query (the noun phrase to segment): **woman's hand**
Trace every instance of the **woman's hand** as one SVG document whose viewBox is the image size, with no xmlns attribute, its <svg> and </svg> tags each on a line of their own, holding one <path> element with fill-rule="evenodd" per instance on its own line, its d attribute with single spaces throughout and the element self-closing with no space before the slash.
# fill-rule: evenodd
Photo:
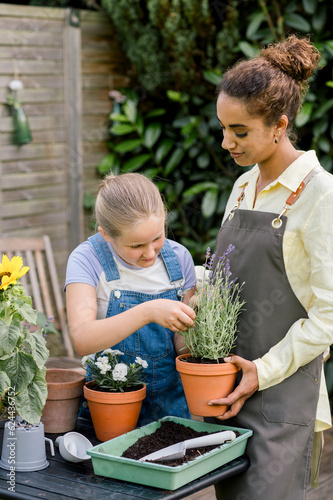
<svg viewBox="0 0 333 500">
<path fill-rule="evenodd" d="M 232 363 L 241 368 L 242 372 L 242 377 L 240 383 L 228 397 L 219 399 L 212 400 L 207 403 L 210 405 L 225 405 L 230 408 L 225 412 L 223 416 L 217 417 L 221 420 L 226 420 L 237 415 L 247 399 L 251 397 L 259 388 L 259 382 L 256 364 L 237 355 L 233 355 L 225 358 L 225 361 Z"/>
</svg>

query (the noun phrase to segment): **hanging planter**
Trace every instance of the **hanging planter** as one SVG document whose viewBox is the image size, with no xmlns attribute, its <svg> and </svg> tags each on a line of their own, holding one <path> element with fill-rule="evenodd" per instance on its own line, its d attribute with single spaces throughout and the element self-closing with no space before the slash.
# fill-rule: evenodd
<svg viewBox="0 0 333 500">
<path fill-rule="evenodd" d="M 180 374 L 189 410 L 192 415 L 199 416 L 220 416 L 224 414 L 228 406 L 219 405 L 209 406 L 207 401 L 226 397 L 231 393 L 235 385 L 237 375 L 239 368 L 233 364 L 229 363 L 196 363 L 188 362 L 187 358 L 191 357 L 191 354 L 181 355 L 176 358 L 176 369 Z"/>
<path fill-rule="evenodd" d="M 84 387 L 84 395 L 88 402 L 89 407 L 97 439 L 104 442 L 126 433 L 135 429 L 137 424 L 143 400 L 146 395 L 146 386 L 144 385 L 139 389 L 126 392 L 106 392 L 98 390 L 98 387 L 94 381 L 89 381 Z"/>
<path fill-rule="evenodd" d="M 17 91 L 23 88 L 23 84 L 20 80 L 14 79 L 9 84 L 9 88 L 12 92 L 7 97 L 7 102 L 12 108 L 13 119 L 14 129 L 14 135 L 15 143 L 19 145 L 30 143 L 32 140 L 30 129 L 27 117 L 25 113 L 17 96 Z"/>
</svg>

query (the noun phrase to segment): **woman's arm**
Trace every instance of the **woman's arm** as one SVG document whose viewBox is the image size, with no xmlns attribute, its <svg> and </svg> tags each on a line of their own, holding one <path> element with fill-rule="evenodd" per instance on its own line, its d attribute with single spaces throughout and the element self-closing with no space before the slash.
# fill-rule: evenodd
<svg viewBox="0 0 333 500">
<path fill-rule="evenodd" d="M 93 286 L 81 283 L 71 283 L 66 286 L 66 301 L 69 330 L 74 348 L 78 355 L 83 356 L 111 347 L 127 337 L 143 326 L 153 322 L 170 329 L 175 332 L 185 330 L 194 324 L 195 313 L 186 303 L 164 299 L 159 299 L 143 303 L 115 316 L 103 319 L 96 319 L 97 313 L 97 305 L 96 292 Z"/>
</svg>

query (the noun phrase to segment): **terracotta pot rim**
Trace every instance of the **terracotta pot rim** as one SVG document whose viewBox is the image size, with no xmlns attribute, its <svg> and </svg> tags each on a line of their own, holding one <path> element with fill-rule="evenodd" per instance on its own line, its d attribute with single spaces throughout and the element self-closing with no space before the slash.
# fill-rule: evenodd
<svg viewBox="0 0 333 500">
<path fill-rule="evenodd" d="M 241 369 L 235 365 L 231 363 L 218 363 L 214 364 L 196 363 L 187 363 L 182 361 L 182 358 L 190 357 L 192 354 L 183 354 L 176 357 L 176 366 L 177 370 L 181 373 L 195 374 L 202 375 L 217 375 L 221 373 L 225 374 L 229 374 L 236 373 Z"/>
<path fill-rule="evenodd" d="M 89 381 L 83 387 L 84 391 L 84 395 L 88 401 L 90 400 L 95 402 L 99 402 L 103 403 L 108 404 L 108 402 L 116 404 L 125 404 L 129 403 L 143 400 L 146 396 L 146 385 L 144 385 L 139 389 L 127 392 L 108 392 L 98 391 L 90 389 L 89 385 L 91 385 L 94 381 Z"/>
</svg>

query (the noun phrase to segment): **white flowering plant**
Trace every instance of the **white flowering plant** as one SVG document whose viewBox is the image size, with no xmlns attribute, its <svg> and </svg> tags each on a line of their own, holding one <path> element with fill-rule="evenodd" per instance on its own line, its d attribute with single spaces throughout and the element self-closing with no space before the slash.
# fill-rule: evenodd
<svg viewBox="0 0 333 500">
<path fill-rule="evenodd" d="M 237 283 L 237 279 L 231 279 L 230 261 L 228 257 L 236 248 L 230 244 L 223 256 L 219 257 L 216 267 L 212 271 L 215 255 L 210 253 L 210 248 L 207 248 L 202 284 L 197 290 L 191 306 L 196 310 L 195 326 L 183 332 L 184 342 L 193 357 L 197 359 L 219 361 L 230 354 L 235 345 L 237 334 L 238 317 L 245 303 L 241 298 L 241 292 L 244 284 Z"/>
<path fill-rule="evenodd" d="M 85 368 L 89 364 L 89 372 L 92 378 L 100 390 L 114 392 L 123 392 L 136 389 L 144 385 L 146 385 L 144 371 L 148 366 L 148 362 L 137 356 L 134 363 L 127 363 L 120 361 L 120 357 L 124 355 L 123 351 L 108 348 L 102 351 L 98 357 L 94 360 L 87 356 L 82 357 L 82 364 Z"/>
</svg>

